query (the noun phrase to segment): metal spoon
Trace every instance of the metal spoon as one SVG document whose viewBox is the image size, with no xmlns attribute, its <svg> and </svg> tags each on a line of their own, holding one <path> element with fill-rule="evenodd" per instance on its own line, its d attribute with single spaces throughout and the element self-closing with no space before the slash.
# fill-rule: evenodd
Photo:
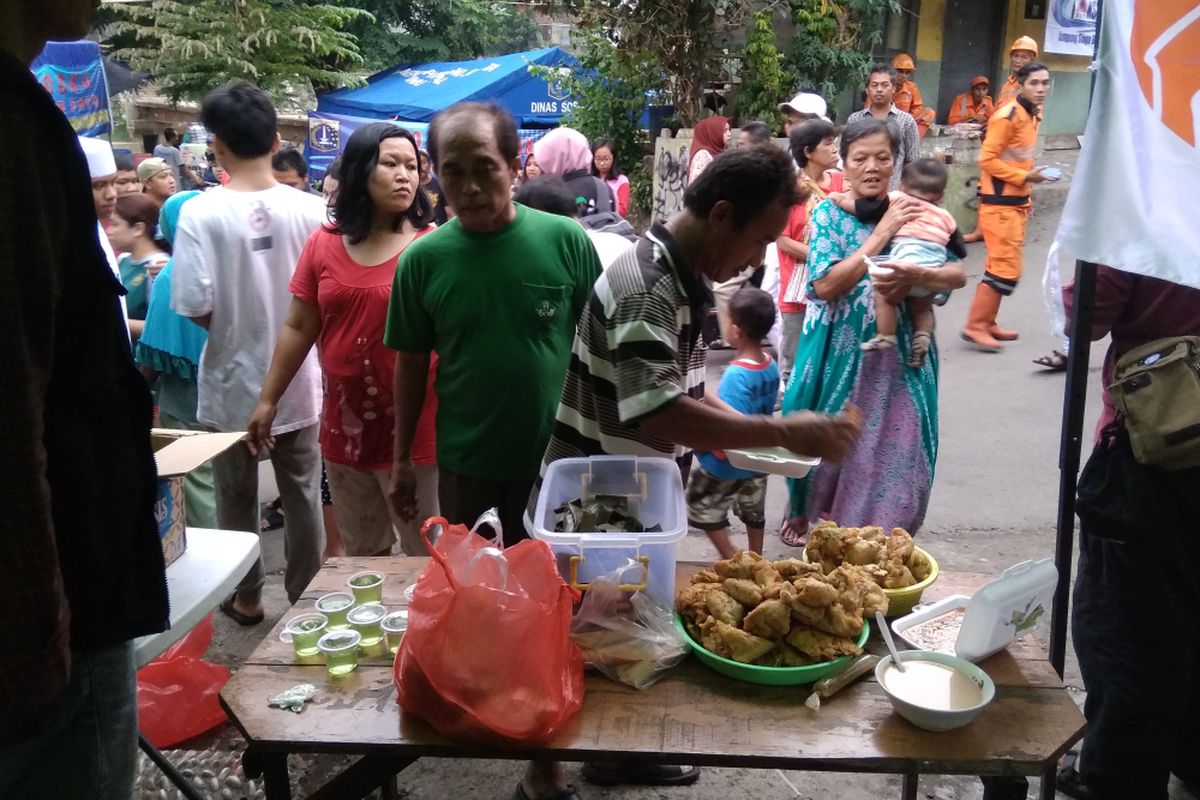
<svg viewBox="0 0 1200 800">
<path fill-rule="evenodd" d="M 882 612 L 878 611 L 874 615 L 891 656 L 892 662 L 900 673 L 905 672 L 905 668 L 899 658 L 899 654 L 894 643 L 893 637 Z"/>
</svg>

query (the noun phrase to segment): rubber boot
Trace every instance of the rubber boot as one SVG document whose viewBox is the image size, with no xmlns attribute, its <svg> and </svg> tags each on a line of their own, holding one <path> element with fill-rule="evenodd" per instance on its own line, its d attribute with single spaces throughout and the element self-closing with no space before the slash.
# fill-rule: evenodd
<svg viewBox="0 0 1200 800">
<path fill-rule="evenodd" d="M 1019 340 L 1019 333 L 1013 330 L 1003 328 L 997 323 L 994 322 L 989 326 L 988 331 L 993 338 L 1002 342 Z"/>
<path fill-rule="evenodd" d="M 1002 344 L 992 336 L 989 329 L 995 322 L 1002 296 L 986 283 L 979 283 L 968 312 L 966 324 L 960 335 L 964 340 L 987 352 L 999 352 L 1002 348 Z"/>
</svg>

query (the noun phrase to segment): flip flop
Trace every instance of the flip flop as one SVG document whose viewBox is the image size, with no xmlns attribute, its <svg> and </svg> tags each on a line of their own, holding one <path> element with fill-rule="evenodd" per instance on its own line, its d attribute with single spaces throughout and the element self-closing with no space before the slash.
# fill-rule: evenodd
<svg viewBox="0 0 1200 800">
<path fill-rule="evenodd" d="M 1043 356 L 1033 359 L 1033 363 L 1046 368 L 1051 371 L 1065 371 L 1067 368 L 1068 359 L 1067 355 L 1056 350 L 1053 350 L 1051 355 Z"/>
<path fill-rule="evenodd" d="M 682 786 L 694 784 L 700 776 L 699 767 L 623 762 L 625 763 L 603 764 L 588 762 L 583 764 L 582 773 L 585 779 L 594 784 L 604 786 L 611 786 L 624 784 L 648 786 Z"/>
<path fill-rule="evenodd" d="M 514 800 L 583 800 L 574 785 L 569 785 L 566 789 L 551 795 L 547 795 L 536 798 L 530 798 L 523 788 L 523 783 L 518 782 L 514 795 Z"/>
<path fill-rule="evenodd" d="M 255 616 L 246 615 L 238 611 L 234 605 L 236 594 L 234 592 L 219 604 L 219 610 L 238 624 L 245 627 L 255 626 L 264 620 L 265 615 L 261 613 Z"/>
<path fill-rule="evenodd" d="M 786 545 L 793 547 L 798 547 L 803 548 L 806 544 L 806 534 L 801 534 L 793 528 L 789 521 L 785 521 L 781 527 L 780 532 L 781 541 Z"/>
<path fill-rule="evenodd" d="M 1078 751 L 1072 750 L 1064 755 L 1061 766 L 1056 773 L 1056 787 L 1058 791 L 1076 800 L 1090 800 L 1094 796 L 1090 789 L 1083 782 L 1075 766 L 1079 756 Z"/>
</svg>

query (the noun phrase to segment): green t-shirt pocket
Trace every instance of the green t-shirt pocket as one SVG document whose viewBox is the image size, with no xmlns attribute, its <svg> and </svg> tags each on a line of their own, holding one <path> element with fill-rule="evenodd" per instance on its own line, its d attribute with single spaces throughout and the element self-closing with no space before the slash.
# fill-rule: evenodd
<svg viewBox="0 0 1200 800">
<path fill-rule="evenodd" d="M 569 287 L 563 285 L 557 286 L 523 283 L 525 297 L 526 311 L 530 321 L 530 330 L 536 334 L 550 335 L 571 323 L 565 321 L 570 312 Z"/>
</svg>

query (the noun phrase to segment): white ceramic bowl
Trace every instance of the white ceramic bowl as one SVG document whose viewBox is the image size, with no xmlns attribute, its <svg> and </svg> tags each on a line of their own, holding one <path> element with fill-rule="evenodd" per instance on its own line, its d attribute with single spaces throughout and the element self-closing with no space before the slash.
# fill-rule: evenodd
<svg viewBox="0 0 1200 800">
<path fill-rule="evenodd" d="M 922 660 L 948 666 L 964 674 L 981 688 L 983 696 L 982 701 L 973 707 L 951 711 L 924 707 L 901 698 L 891 692 L 884 680 L 884 676 L 893 661 L 890 655 L 882 659 L 876 666 L 875 675 L 877 681 L 889 698 L 896 712 L 919 728 L 932 731 L 947 731 L 963 727 L 973 721 L 995 697 L 995 686 L 990 677 L 980 668 L 966 660 L 949 655 L 930 651 L 908 651 L 901 654 L 901 660 L 906 664 L 912 661 Z"/>
</svg>

